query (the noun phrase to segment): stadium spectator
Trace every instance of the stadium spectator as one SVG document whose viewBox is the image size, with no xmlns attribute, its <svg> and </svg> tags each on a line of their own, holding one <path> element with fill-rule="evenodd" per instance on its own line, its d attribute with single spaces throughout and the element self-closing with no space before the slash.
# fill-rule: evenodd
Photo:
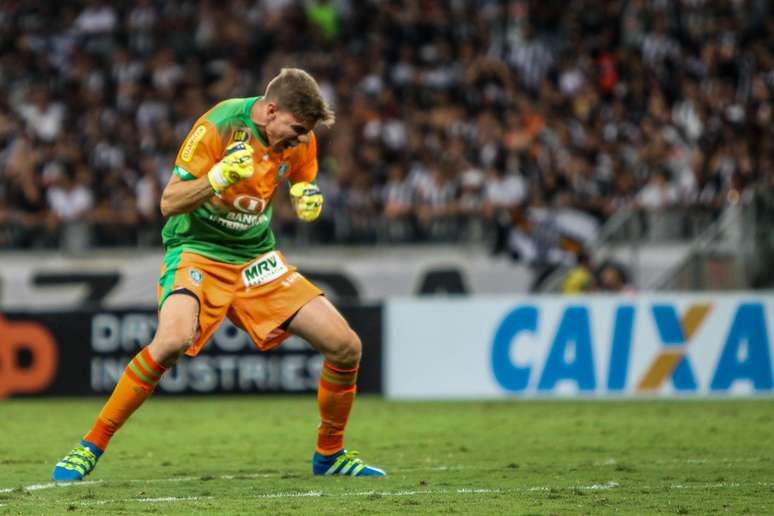
<svg viewBox="0 0 774 516">
<path fill-rule="evenodd" d="M 595 289 L 596 285 L 590 256 L 585 252 L 581 252 L 577 257 L 576 265 L 568 272 L 561 285 L 561 292 L 564 294 L 577 294 L 589 292 Z"/>
<path fill-rule="evenodd" d="M 18 137 L 11 143 L 8 150 L 7 165 L 4 171 L 4 186 L 0 200 L 0 245 L 15 247 L 35 247 L 50 244 L 53 238 L 51 228 L 53 221 L 49 216 L 45 193 L 40 176 L 34 169 L 35 163 L 31 160 L 30 143 L 26 138 Z"/>
<path fill-rule="evenodd" d="M 388 171 L 388 178 L 383 191 L 383 199 L 386 237 L 390 240 L 407 240 L 413 229 L 414 188 L 408 178 L 405 168 L 400 164 L 392 164 Z"/>
<path fill-rule="evenodd" d="M 628 283 L 628 276 L 622 265 L 612 261 L 608 261 L 600 265 L 597 271 L 597 275 L 596 283 L 599 291 L 616 293 L 630 290 Z"/>
</svg>

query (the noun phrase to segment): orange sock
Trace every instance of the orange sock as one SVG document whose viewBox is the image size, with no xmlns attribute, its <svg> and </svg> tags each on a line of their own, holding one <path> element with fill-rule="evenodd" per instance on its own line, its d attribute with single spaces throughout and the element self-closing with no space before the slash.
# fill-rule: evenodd
<svg viewBox="0 0 774 516">
<path fill-rule="evenodd" d="M 98 416 L 92 429 L 83 439 L 94 444 L 104 451 L 113 435 L 125 422 L 131 415 L 151 394 L 166 368 L 154 361 L 146 347 L 132 359 L 122 375 L 109 399 Z"/>
<path fill-rule="evenodd" d="M 335 368 L 325 360 L 322 367 L 318 391 L 318 404 L 321 418 L 321 422 L 318 430 L 317 451 L 325 455 L 330 455 L 344 448 L 343 440 L 344 432 L 356 393 L 356 383 L 358 368 L 347 370 Z"/>
</svg>

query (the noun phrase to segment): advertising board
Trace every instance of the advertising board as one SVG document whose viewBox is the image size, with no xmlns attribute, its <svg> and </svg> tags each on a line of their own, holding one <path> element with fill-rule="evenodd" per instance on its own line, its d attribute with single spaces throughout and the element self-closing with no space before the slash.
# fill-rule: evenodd
<svg viewBox="0 0 774 516">
<path fill-rule="evenodd" d="M 62 312 L 26 312 L 0 313 L 0 397 L 40 395 L 78 395 L 109 394 L 132 357 L 153 338 L 157 320 L 153 309 Z M 300 393 L 316 392 L 322 356 L 301 339 L 292 336 L 278 348 L 264 353 L 258 351 L 245 333 L 226 320 L 220 327 L 200 355 L 194 358 L 184 357 L 163 377 L 155 393 L 160 394 Z M 363 341 L 364 353 L 358 380 L 359 392 L 381 392 L 381 309 L 377 306 L 359 306 L 340 310 Z"/>
<path fill-rule="evenodd" d="M 618 296 L 488 298 L 432 300 L 403 299 L 387 302 L 385 312 L 385 392 L 393 398 L 500 398 L 512 396 L 677 396 L 773 394 L 771 326 L 774 321 L 774 295 L 753 293 L 721 294 L 694 294 Z"/>
</svg>

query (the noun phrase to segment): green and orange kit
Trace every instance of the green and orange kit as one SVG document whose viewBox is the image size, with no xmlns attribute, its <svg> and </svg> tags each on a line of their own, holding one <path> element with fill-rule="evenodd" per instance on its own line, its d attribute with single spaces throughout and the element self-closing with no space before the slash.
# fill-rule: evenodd
<svg viewBox="0 0 774 516">
<path fill-rule="evenodd" d="M 298 145 L 279 153 L 272 151 L 250 117 L 251 110 L 260 97 L 230 99 L 219 103 L 197 120 L 181 146 L 176 157 L 174 173 L 182 180 L 192 180 L 205 175 L 222 159 L 226 146 L 237 141 L 248 142 L 253 149 L 254 172 L 251 177 L 214 196 L 194 211 L 170 217 L 162 231 L 164 247 L 169 251 L 189 251 L 224 263 L 241 264 L 274 249 L 275 241 L 270 225 L 272 213 L 271 202 L 280 181 L 314 181 L 317 173 L 316 140 L 312 132 L 309 143 Z"/>
</svg>

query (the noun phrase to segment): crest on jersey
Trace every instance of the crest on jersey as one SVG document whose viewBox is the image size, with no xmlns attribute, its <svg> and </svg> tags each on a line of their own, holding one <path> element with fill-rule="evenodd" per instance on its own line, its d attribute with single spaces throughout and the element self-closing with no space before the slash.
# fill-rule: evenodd
<svg viewBox="0 0 774 516">
<path fill-rule="evenodd" d="M 240 128 L 235 130 L 233 136 L 233 140 L 236 142 L 247 142 L 250 138 L 250 134 L 248 130 L 244 128 Z"/>
<path fill-rule="evenodd" d="M 189 267 L 189 275 L 191 279 L 196 285 L 200 285 L 203 279 L 203 275 L 200 271 L 195 268 L 191 267 L 190 269 Z"/>
<path fill-rule="evenodd" d="M 285 175 L 287 174 L 289 167 L 288 163 L 283 162 L 281 163 L 280 163 L 277 169 L 277 178 L 280 179 Z"/>
</svg>

